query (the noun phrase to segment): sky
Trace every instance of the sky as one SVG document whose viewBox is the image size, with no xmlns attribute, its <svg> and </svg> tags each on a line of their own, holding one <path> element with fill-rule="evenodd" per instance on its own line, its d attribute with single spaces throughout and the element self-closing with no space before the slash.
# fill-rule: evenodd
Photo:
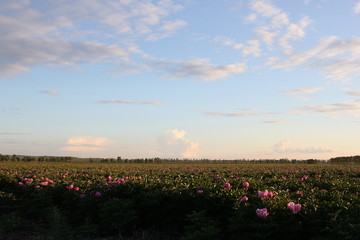
<svg viewBox="0 0 360 240">
<path fill-rule="evenodd" d="M 0 154 L 9 154 L 115 158 L 119 156 L 123 158 L 238 159 L 328 159 L 333 157 L 360 155 L 360 1 L 356 0 L 118 0 L 16 0 L 0 0 Z"/>
</svg>

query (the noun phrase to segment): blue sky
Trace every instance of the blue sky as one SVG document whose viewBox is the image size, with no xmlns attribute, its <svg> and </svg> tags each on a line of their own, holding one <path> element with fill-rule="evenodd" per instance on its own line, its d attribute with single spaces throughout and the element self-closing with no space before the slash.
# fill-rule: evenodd
<svg viewBox="0 0 360 240">
<path fill-rule="evenodd" d="M 276 0 L 271 1 L 259 0 L 182 0 L 107 0 L 61 0 L 56 1 L 2 0 L 0 11 L 0 154 L 59 155 L 86 157 L 120 157 L 132 158 L 145 157 L 235 159 L 283 159 L 327 159 L 338 156 L 359 155 L 360 144 L 360 1 L 352 0 Z"/>
</svg>

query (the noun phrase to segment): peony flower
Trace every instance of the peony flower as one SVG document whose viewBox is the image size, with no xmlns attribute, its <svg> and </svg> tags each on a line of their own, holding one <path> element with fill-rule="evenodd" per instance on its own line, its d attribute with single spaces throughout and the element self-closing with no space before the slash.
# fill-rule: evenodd
<svg viewBox="0 0 360 240">
<path fill-rule="evenodd" d="M 259 199 L 260 198 L 267 197 L 269 192 L 267 191 L 269 190 L 264 190 L 266 191 L 259 191 L 258 194 Z"/>
<path fill-rule="evenodd" d="M 197 192 L 195 193 L 199 194 L 203 194 L 205 192 L 201 189 L 199 189 L 195 191 Z"/>
<path fill-rule="evenodd" d="M 75 187 L 71 184 L 65 187 L 68 189 L 69 189 L 69 190 L 74 188 Z"/>
<path fill-rule="evenodd" d="M 257 209 L 256 211 L 256 215 L 260 218 L 266 218 L 269 214 L 267 209 L 265 208 L 261 209 Z"/>
<path fill-rule="evenodd" d="M 302 205 L 301 207 L 301 204 L 295 204 L 294 202 L 290 202 L 287 204 L 287 208 L 293 212 L 294 214 L 298 213 L 301 209 Z"/>
<path fill-rule="evenodd" d="M 240 201 L 241 203 L 245 203 L 248 202 L 248 198 L 249 197 L 245 196 L 241 198 Z"/>
<path fill-rule="evenodd" d="M 247 188 L 251 185 L 247 182 L 244 182 L 242 185 L 243 187 Z"/>
<path fill-rule="evenodd" d="M 231 186 L 231 184 L 227 182 L 228 183 L 224 183 L 223 186 L 225 188 L 230 188 Z"/>
<path fill-rule="evenodd" d="M 112 177 L 111 176 L 107 176 L 106 179 L 107 183 L 108 182 L 112 181 Z"/>
<path fill-rule="evenodd" d="M 94 194 L 95 197 L 100 197 L 102 194 L 99 192 L 95 192 L 95 196 Z"/>
</svg>

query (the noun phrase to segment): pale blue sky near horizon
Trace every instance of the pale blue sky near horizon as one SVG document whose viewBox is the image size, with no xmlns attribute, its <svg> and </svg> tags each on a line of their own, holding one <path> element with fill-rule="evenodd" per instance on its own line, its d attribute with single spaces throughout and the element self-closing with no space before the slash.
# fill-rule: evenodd
<svg viewBox="0 0 360 240">
<path fill-rule="evenodd" d="M 107 0 L 60 0 L 55 2 L 43 0 L 1 0 L 0 11 L 0 148 L 0 154 L 54 155 L 58 156 L 135 158 L 142 157 L 232 159 L 310 159 L 327 159 L 338 156 L 360 155 L 360 0 L 296 0 L 292 1 L 278 0 L 182 0 Z"/>
</svg>

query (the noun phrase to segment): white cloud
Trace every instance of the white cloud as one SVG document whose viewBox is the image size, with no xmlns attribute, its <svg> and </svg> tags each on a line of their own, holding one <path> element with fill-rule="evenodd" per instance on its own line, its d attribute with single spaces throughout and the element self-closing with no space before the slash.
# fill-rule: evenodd
<svg viewBox="0 0 360 240">
<path fill-rule="evenodd" d="M 360 90 L 346 90 L 346 92 L 345 90 L 346 94 L 353 96 L 360 96 Z"/>
<path fill-rule="evenodd" d="M 342 102 L 330 104 L 318 105 L 311 105 L 294 108 L 291 112 L 295 114 L 303 114 L 316 113 L 329 115 L 331 117 L 336 117 L 340 115 L 341 114 L 345 114 L 356 118 L 360 117 L 360 102 L 355 100 L 355 101 Z"/>
<path fill-rule="evenodd" d="M 273 44 L 275 38 L 277 37 L 278 33 L 273 32 L 269 31 L 269 27 L 263 26 L 255 29 L 255 32 L 266 45 L 268 45 L 268 47 L 271 47 Z"/>
<path fill-rule="evenodd" d="M 236 44 L 234 45 L 234 49 L 237 49 L 242 51 L 242 55 L 245 56 L 252 55 L 255 57 L 261 56 L 260 55 L 261 50 L 260 47 L 260 42 L 257 40 L 249 40 L 248 42 L 247 40 L 247 45 L 241 44 Z"/>
<path fill-rule="evenodd" d="M 287 32 L 279 39 L 279 45 L 283 47 L 284 49 L 284 53 L 287 55 L 291 55 L 293 52 L 293 48 L 289 42 L 292 40 L 298 40 L 302 39 L 305 35 L 305 31 L 304 30 L 310 23 L 310 19 L 307 17 L 303 17 L 298 24 L 293 23 L 289 24 L 287 28 Z"/>
<path fill-rule="evenodd" d="M 264 0 L 253 0 L 249 2 L 249 7 L 254 13 L 249 14 L 246 20 L 248 22 L 257 22 L 261 24 L 254 29 L 255 32 L 268 47 L 271 51 L 275 40 L 282 49 L 284 54 L 288 55 L 292 54 L 293 50 L 292 41 L 298 41 L 305 37 L 306 34 L 305 29 L 311 22 L 310 17 L 304 17 L 297 23 L 291 22 L 289 15 L 282 10 L 272 5 L 270 1 Z M 260 16 L 269 22 L 266 24 L 260 21 L 260 18 L 254 16 Z"/>
<path fill-rule="evenodd" d="M 186 138 L 185 137 L 186 131 L 182 130 L 174 129 L 173 130 L 169 130 L 163 133 L 158 139 L 158 143 L 161 151 L 165 157 L 172 158 L 196 158 L 198 154 L 199 150 L 199 144 L 191 141 Z"/>
<path fill-rule="evenodd" d="M 80 152 L 91 152 L 104 150 L 104 148 L 112 142 L 107 139 L 107 138 L 100 137 L 86 136 L 79 136 L 75 137 L 71 137 L 66 141 L 66 145 L 62 149 L 63 151 Z"/>
<path fill-rule="evenodd" d="M 206 112 L 202 113 L 205 115 L 212 116 L 217 116 L 234 117 L 250 117 L 261 116 L 274 115 L 278 113 L 266 112 L 260 112 L 255 109 L 238 109 L 241 111 L 237 112 Z"/>
<path fill-rule="evenodd" d="M 321 40 L 317 46 L 302 54 L 288 56 L 287 59 L 281 61 L 279 58 L 269 58 L 267 64 L 268 65 L 274 68 L 287 68 L 297 66 L 304 64 L 309 68 L 315 68 L 320 69 L 320 72 L 325 75 L 326 78 L 342 81 L 347 81 L 351 80 L 353 76 L 360 76 L 360 38 L 355 38 L 344 41 L 342 41 L 336 37 L 332 36 Z"/>
<path fill-rule="evenodd" d="M 353 9 L 354 13 L 359 14 L 360 14 L 360 1 L 358 1 L 355 5 Z"/>
<path fill-rule="evenodd" d="M 150 65 L 167 72 L 167 77 L 172 78 L 184 78 L 199 79 L 205 81 L 214 81 L 223 78 L 227 77 L 231 74 L 243 73 L 246 69 L 246 65 L 243 63 L 237 63 L 225 65 L 215 65 L 211 63 L 209 59 L 194 59 L 186 61 L 177 61 L 173 60 L 159 59 L 147 56 L 146 58 Z"/>
<path fill-rule="evenodd" d="M 283 91 L 282 94 L 286 94 L 290 95 L 297 94 L 303 94 L 314 93 L 321 90 L 323 88 L 318 87 L 317 88 L 313 88 L 301 89 L 296 89 L 289 91 Z"/>
<path fill-rule="evenodd" d="M 148 101 L 134 101 L 118 100 L 104 100 L 99 102 L 99 103 L 106 104 L 114 104 L 131 105 L 160 105 L 160 102 Z"/>
<path fill-rule="evenodd" d="M 273 147 L 273 152 L 276 153 L 281 153 L 292 154 L 296 153 L 309 154 L 326 153 L 331 152 L 333 151 L 327 147 L 311 147 L 299 148 L 295 148 L 291 147 L 291 141 L 289 140 L 280 140 L 280 141 L 276 143 Z"/>
<path fill-rule="evenodd" d="M 250 1 L 250 8 L 256 12 L 258 14 L 264 17 L 273 17 L 273 16 L 278 14 L 281 13 L 281 10 L 277 8 L 270 4 L 269 5 L 269 1 L 261 0 L 254 0 Z"/>
<path fill-rule="evenodd" d="M 105 1 L 96 0 L 88 1 L 84 0 L 72 1 L 68 0 L 52 1 L 42 4 L 32 1 L 21 0 L 17 1 L 4 0 L 0 12 L 0 31 L 3 35 L 0 39 L 0 77 L 7 77 L 28 71 L 34 65 L 71 65 L 79 63 L 93 63 L 101 61 L 110 61 L 117 64 L 127 66 L 129 59 L 129 53 L 125 48 L 139 38 L 150 38 L 154 40 L 174 35 L 178 29 L 185 26 L 186 22 L 180 19 L 172 21 L 165 20 L 167 16 L 180 10 L 182 6 L 170 0 L 155 1 L 125 0 L 120 1 L 114 0 Z M 122 39 L 114 45 L 108 44 L 115 39 Z M 91 37 L 92 41 L 86 41 Z"/>
<path fill-rule="evenodd" d="M 42 91 L 38 91 L 41 93 L 50 95 L 55 96 L 59 96 L 58 92 L 54 90 L 40 90 Z"/>
</svg>

